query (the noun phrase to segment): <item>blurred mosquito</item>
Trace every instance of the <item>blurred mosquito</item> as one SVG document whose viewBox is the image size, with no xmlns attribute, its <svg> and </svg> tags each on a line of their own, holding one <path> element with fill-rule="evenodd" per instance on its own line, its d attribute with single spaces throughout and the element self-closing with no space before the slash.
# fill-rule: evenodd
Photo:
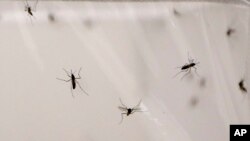
<svg viewBox="0 0 250 141">
<path fill-rule="evenodd" d="M 25 10 L 28 14 L 30 16 L 30 20 L 33 16 L 34 18 L 33 12 L 37 11 L 36 10 L 36 7 L 38 3 L 38 0 L 36 0 L 36 1 L 33 6 L 33 7 L 30 6 L 27 0 L 25 0 L 24 4 L 25 2 Z"/>
<path fill-rule="evenodd" d="M 229 28 L 226 33 L 228 37 L 229 36 L 231 36 L 234 32 L 235 34 L 235 29 L 231 28 Z"/>
<path fill-rule="evenodd" d="M 193 108 L 194 107 L 199 103 L 199 98 L 197 96 L 193 96 L 192 98 L 191 96 L 190 103 Z"/>
<path fill-rule="evenodd" d="M 132 108 L 128 108 L 128 107 L 124 105 L 121 99 L 119 99 L 121 103 L 122 106 L 118 106 L 118 108 L 122 111 L 124 112 L 122 113 L 121 114 L 121 121 L 118 123 L 121 124 L 123 120 L 123 116 L 126 115 L 128 116 L 136 112 L 145 112 L 143 111 L 142 111 L 140 107 L 139 107 L 142 100 L 140 100 L 138 104 Z"/>
<path fill-rule="evenodd" d="M 49 12 L 48 17 L 49 21 L 51 22 L 55 22 L 55 18 L 54 14 L 50 13 Z"/>
<path fill-rule="evenodd" d="M 173 14 L 176 16 L 181 16 L 181 13 L 175 9 L 173 9 Z"/>
<path fill-rule="evenodd" d="M 74 97 L 73 91 L 76 87 L 76 83 L 82 91 L 87 95 L 89 95 L 81 86 L 79 82 L 78 83 L 77 79 L 81 79 L 80 73 L 81 71 L 81 67 L 78 73 L 78 77 L 75 77 L 74 73 L 76 72 L 72 73 L 72 69 L 70 73 L 66 70 L 64 69 L 63 69 L 67 75 L 70 79 L 68 80 L 63 79 L 59 78 L 56 79 L 67 82 L 71 82 L 71 89 L 72 97 Z"/>
<path fill-rule="evenodd" d="M 183 79 L 186 75 L 190 74 L 190 73 L 193 67 L 195 70 L 195 74 L 196 72 L 197 76 L 199 76 L 197 72 L 197 68 L 195 66 L 201 62 L 195 62 L 195 60 L 190 58 L 188 53 L 188 59 L 189 63 L 187 63 L 184 65 L 180 67 L 176 67 L 181 69 L 182 70 L 175 75 L 173 76 L 175 77 L 181 73 L 184 72 L 186 72 L 186 74 L 185 74 L 180 78 Z"/>
<path fill-rule="evenodd" d="M 207 82 L 206 83 L 207 79 L 206 81 L 205 77 L 202 77 L 199 81 L 199 86 L 201 87 L 205 87 Z"/>
<path fill-rule="evenodd" d="M 241 91 L 246 93 L 247 91 L 246 87 L 244 85 L 244 80 L 242 79 L 239 83 L 239 87 Z"/>
</svg>

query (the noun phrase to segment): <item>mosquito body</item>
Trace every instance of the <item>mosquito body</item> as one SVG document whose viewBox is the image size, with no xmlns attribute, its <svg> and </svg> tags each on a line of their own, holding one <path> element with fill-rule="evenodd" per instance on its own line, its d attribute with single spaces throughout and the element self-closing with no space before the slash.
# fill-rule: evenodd
<svg viewBox="0 0 250 141">
<path fill-rule="evenodd" d="M 33 17 L 34 17 L 34 16 L 33 12 L 36 11 L 36 5 L 37 7 L 38 0 L 35 1 L 37 2 L 35 2 L 33 7 L 30 6 L 27 0 L 25 0 L 25 10 L 30 17 L 30 18 Z"/>
<path fill-rule="evenodd" d="M 194 59 L 192 59 L 188 58 L 189 63 L 187 63 L 184 65 L 180 67 L 177 67 L 181 69 L 181 71 L 177 73 L 174 77 L 175 77 L 181 73 L 184 72 L 186 72 L 186 74 L 181 77 L 181 79 L 185 77 L 186 75 L 190 74 L 190 73 L 193 67 L 194 70 L 195 68 L 195 73 L 199 76 L 197 72 L 197 70 L 196 65 L 200 63 L 198 62 L 194 62 Z"/>
<path fill-rule="evenodd" d="M 239 87 L 241 91 L 246 93 L 247 91 L 246 87 L 244 85 L 244 80 L 242 79 L 239 83 Z"/>
<path fill-rule="evenodd" d="M 76 80 L 81 79 L 80 73 L 81 71 L 81 67 L 78 73 L 78 77 L 75 76 L 73 72 L 72 74 L 72 69 L 70 73 L 64 69 L 63 69 L 67 75 L 70 79 L 66 80 L 65 79 L 57 78 L 59 80 L 67 82 L 71 82 L 71 89 L 72 97 L 74 97 L 73 93 L 73 89 L 74 91 L 76 89 L 76 85 L 78 85 L 81 90 L 87 95 L 89 95 L 81 86 L 79 82 Z"/>
<path fill-rule="evenodd" d="M 74 74 L 71 73 L 71 79 L 70 80 L 72 84 L 72 89 L 75 89 L 76 87 L 76 79 L 74 75 Z"/>
<path fill-rule="evenodd" d="M 140 106 L 141 100 L 140 100 L 138 104 L 132 108 L 127 108 L 129 107 L 125 106 L 121 100 L 120 98 L 120 101 L 122 105 L 123 106 L 118 106 L 118 108 L 122 111 L 124 112 L 122 113 L 121 114 L 121 121 L 118 123 L 121 124 L 123 120 L 123 116 L 126 115 L 128 116 L 136 112 L 143 112 L 139 106 Z"/>
<path fill-rule="evenodd" d="M 191 64 L 186 64 L 180 68 L 182 69 L 180 70 L 184 70 L 184 71 L 192 68 L 193 66 L 195 68 L 196 63 L 189 63 Z"/>
<path fill-rule="evenodd" d="M 26 5 L 25 10 L 26 11 L 27 11 L 30 16 L 33 16 L 33 13 L 30 6 L 28 5 Z"/>
</svg>

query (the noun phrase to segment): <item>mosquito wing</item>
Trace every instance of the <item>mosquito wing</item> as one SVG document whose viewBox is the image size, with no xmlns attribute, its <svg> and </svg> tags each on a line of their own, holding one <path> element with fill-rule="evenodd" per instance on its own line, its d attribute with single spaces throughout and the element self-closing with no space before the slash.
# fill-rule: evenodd
<svg viewBox="0 0 250 141">
<path fill-rule="evenodd" d="M 118 108 L 122 111 L 127 111 L 127 108 L 125 107 L 118 106 Z"/>
<path fill-rule="evenodd" d="M 132 109 L 135 111 L 141 111 L 141 108 L 140 107 L 136 107 Z"/>
</svg>

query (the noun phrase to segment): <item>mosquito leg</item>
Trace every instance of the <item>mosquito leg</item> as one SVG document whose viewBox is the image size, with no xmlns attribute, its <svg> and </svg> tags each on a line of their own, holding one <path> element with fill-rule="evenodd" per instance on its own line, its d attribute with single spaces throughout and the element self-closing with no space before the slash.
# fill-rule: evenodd
<svg viewBox="0 0 250 141">
<path fill-rule="evenodd" d="M 89 96 L 89 94 L 83 89 L 78 81 L 75 81 L 78 85 L 81 90 L 87 95 Z"/>
<path fill-rule="evenodd" d="M 81 79 L 80 73 L 82 68 L 80 68 L 78 73 L 78 77 L 75 79 Z"/>
<path fill-rule="evenodd" d="M 79 75 L 82 69 L 82 67 L 80 67 L 78 74 Z"/>
<path fill-rule="evenodd" d="M 173 78 L 174 78 L 180 74 L 180 73 L 185 72 L 183 70 L 179 72 L 172 77 Z"/>
<path fill-rule="evenodd" d="M 28 15 L 30 19 L 31 24 L 33 25 L 33 23 L 31 15 Z"/>
<path fill-rule="evenodd" d="M 188 72 L 181 77 L 181 80 L 186 76 L 189 74 L 190 74 L 191 70 L 192 69 L 188 69 Z"/>
<path fill-rule="evenodd" d="M 81 79 L 80 73 L 82 69 L 83 68 L 80 68 L 78 74 L 79 79 Z"/>
<path fill-rule="evenodd" d="M 56 78 L 56 79 L 67 82 L 71 81 L 71 79 L 67 80 L 62 79 L 60 78 Z"/>
<path fill-rule="evenodd" d="M 36 1 L 34 5 L 33 11 L 37 12 L 36 11 L 36 7 L 38 3 L 38 0 L 36 0 Z"/>
<path fill-rule="evenodd" d="M 63 69 L 69 78 L 70 77 L 71 77 L 69 72 L 65 69 L 63 67 Z"/>
<path fill-rule="evenodd" d="M 191 59 L 189 55 L 189 51 L 188 53 L 188 61 L 191 62 Z"/>
<path fill-rule="evenodd" d="M 127 108 L 128 107 L 124 105 L 121 99 L 122 98 L 119 98 L 120 102 L 121 102 L 122 106 Z"/>
<path fill-rule="evenodd" d="M 199 77 L 201 76 L 197 73 L 197 68 L 195 67 L 193 67 L 195 70 L 196 75 Z"/>
<path fill-rule="evenodd" d="M 173 77 L 175 77 L 181 73 L 182 72 L 186 72 L 190 70 L 188 69 L 184 69 L 186 70 L 182 70 Z"/>
<path fill-rule="evenodd" d="M 25 12 L 28 11 L 28 5 L 25 4 Z"/>
<path fill-rule="evenodd" d="M 71 73 L 74 74 L 77 72 L 75 70 L 73 73 L 73 70 L 71 70 Z"/>
<path fill-rule="evenodd" d="M 32 17 L 35 19 L 37 18 L 35 17 L 33 13 Z"/>
<path fill-rule="evenodd" d="M 123 115 L 128 113 L 121 113 L 121 121 L 118 123 L 121 124 L 123 120 Z"/>
<path fill-rule="evenodd" d="M 188 59 L 189 63 L 193 63 L 194 61 L 195 60 L 191 58 L 189 54 L 189 51 L 188 54 Z"/>
<path fill-rule="evenodd" d="M 29 1 L 25 0 L 25 4 L 28 6 L 29 6 L 28 2 Z"/>
<path fill-rule="evenodd" d="M 139 102 L 134 108 L 136 108 L 140 106 L 142 100 L 142 98 Z"/>
</svg>

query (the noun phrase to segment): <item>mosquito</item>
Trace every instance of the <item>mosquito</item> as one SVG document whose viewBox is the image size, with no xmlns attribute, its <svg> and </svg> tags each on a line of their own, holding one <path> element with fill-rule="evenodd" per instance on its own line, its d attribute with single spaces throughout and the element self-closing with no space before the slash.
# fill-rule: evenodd
<svg viewBox="0 0 250 141">
<path fill-rule="evenodd" d="M 175 9 L 173 9 L 173 14 L 176 16 L 181 16 L 181 13 Z"/>
<path fill-rule="evenodd" d="M 82 68 L 81 67 L 78 73 L 78 77 L 77 77 L 73 74 L 76 72 L 72 73 L 72 69 L 70 73 L 66 70 L 63 68 L 63 69 L 67 75 L 70 79 L 68 80 L 63 79 L 59 78 L 56 79 L 67 82 L 71 82 L 71 89 L 72 97 L 74 97 L 73 90 L 76 89 L 76 85 L 78 85 L 81 90 L 87 95 L 89 96 L 89 94 L 82 88 L 80 84 L 77 80 L 77 79 L 81 79 L 80 73 Z"/>
<path fill-rule="evenodd" d="M 139 107 L 142 100 L 140 100 L 138 104 L 132 108 L 128 108 L 128 107 L 124 105 L 121 99 L 119 99 L 121 103 L 122 106 L 118 106 L 118 108 L 122 111 L 124 112 L 122 113 L 121 114 L 121 121 L 118 123 L 121 124 L 123 120 L 123 116 L 126 115 L 128 116 L 136 112 L 143 112 L 140 107 Z"/>
<path fill-rule="evenodd" d="M 38 3 L 38 0 L 36 0 L 36 1 L 33 6 L 33 7 L 30 6 L 27 0 L 25 0 L 25 10 L 28 14 L 30 17 L 31 20 L 31 17 L 34 17 L 33 11 L 34 13 L 36 11 L 36 7 Z"/>
<path fill-rule="evenodd" d="M 175 77 L 181 73 L 184 72 L 185 72 L 187 73 L 180 78 L 183 79 L 186 75 L 190 74 L 190 73 L 193 67 L 195 70 L 195 74 L 196 72 L 197 76 L 199 76 L 197 72 L 197 68 L 195 66 L 199 64 L 201 62 L 195 62 L 195 60 L 190 58 L 189 59 L 189 55 L 188 55 L 188 59 L 189 63 L 187 63 L 184 65 L 180 67 L 176 67 L 181 69 L 182 70 L 175 75 L 173 76 Z"/>
<path fill-rule="evenodd" d="M 231 36 L 234 32 L 235 34 L 235 29 L 229 28 L 226 33 L 228 37 L 229 36 Z"/>
<path fill-rule="evenodd" d="M 193 107 L 197 105 L 199 102 L 199 101 L 198 97 L 194 96 L 192 98 L 191 96 L 190 103 L 192 107 L 193 105 Z"/>
<path fill-rule="evenodd" d="M 204 77 L 200 79 L 199 83 L 200 87 L 205 87 L 206 85 L 206 79 Z"/>
<path fill-rule="evenodd" d="M 55 22 L 55 16 L 51 13 L 49 13 L 48 16 L 49 21 L 51 22 Z"/>
<path fill-rule="evenodd" d="M 244 85 L 244 80 L 242 79 L 239 83 L 239 87 L 241 91 L 246 93 L 247 91 L 246 87 Z"/>
</svg>

